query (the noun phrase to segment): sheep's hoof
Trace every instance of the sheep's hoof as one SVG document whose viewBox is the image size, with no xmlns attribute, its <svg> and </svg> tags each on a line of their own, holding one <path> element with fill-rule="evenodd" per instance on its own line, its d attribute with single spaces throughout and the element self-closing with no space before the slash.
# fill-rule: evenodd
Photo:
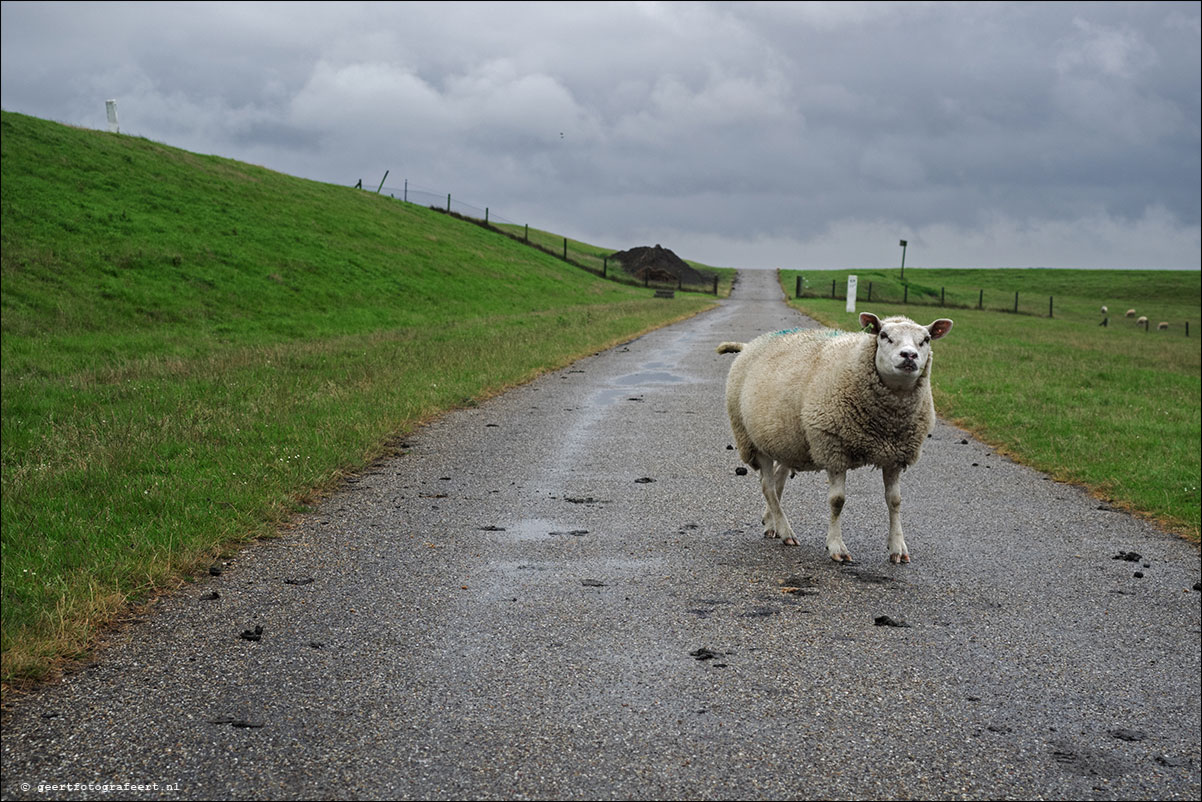
<svg viewBox="0 0 1202 802">
<path fill-rule="evenodd" d="M 764 539 L 774 539 L 779 537 L 779 534 L 774 530 L 769 529 L 764 532 Z"/>
<path fill-rule="evenodd" d="M 790 537 L 783 540 L 783 546 L 793 546 L 795 547 L 800 545 L 798 541 L 794 537 Z"/>
<path fill-rule="evenodd" d="M 890 561 L 895 564 L 906 563 L 910 563 L 910 557 L 908 553 L 904 553 L 900 554 L 890 554 Z"/>
<path fill-rule="evenodd" d="M 842 562 L 850 564 L 854 562 L 850 554 L 846 553 L 840 554 L 831 554 L 830 556 L 832 561 L 838 562 Z"/>
</svg>

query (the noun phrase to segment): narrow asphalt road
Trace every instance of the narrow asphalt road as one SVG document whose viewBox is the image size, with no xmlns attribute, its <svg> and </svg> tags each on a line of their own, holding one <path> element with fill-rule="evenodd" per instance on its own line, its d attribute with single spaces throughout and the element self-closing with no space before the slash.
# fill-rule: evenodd
<svg viewBox="0 0 1202 802">
<path fill-rule="evenodd" d="M 892 566 L 885 550 L 887 517 L 879 471 L 849 474 L 843 530 L 857 565 L 835 565 L 825 556 L 825 479 L 812 473 L 789 480 L 784 502 L 803 545 L 792 549 L 762 538 L 756 476 L 738 476 L 722 400 L 729 357 L 715 354 L 716 343 L 810 323 L 784 306 L 773 273 L 746 271 L 731 298 L 710 312 L 585 360 L 472 409 L 455 412 L 412 436 L 407 454 L 374 466 L 278 540 L 249 547 L 216 576 L 189 587 L 119 635 L 94 666 L 11 704 L 2 729 L 4 799 L 114 798 L 743 799 L 780 798 L 1198 799 L 1200 792 L 1200 626 L 1198 549 L 1001 457 L 955 428 L 940 424 L 919 463 L 902 477 L 903 512 L 913 564 Z M 907 626 L 877 626 L 880 615 Z"/>
</svg>

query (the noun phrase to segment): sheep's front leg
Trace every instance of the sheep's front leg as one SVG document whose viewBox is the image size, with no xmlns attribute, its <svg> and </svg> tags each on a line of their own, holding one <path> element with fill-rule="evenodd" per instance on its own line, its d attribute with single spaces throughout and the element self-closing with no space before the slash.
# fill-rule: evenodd
<svg viewBox="0 0 1202 802">
<path fill-rule="evenodd" d="M 887 543 L 890 555 L 890 561 L 894 563 L 910 563 L 910 558 L 904 538 L 901 522 L 900 468 L 884 468 L 883 473 L 885 495 L 889 511 L 889 533 Z"/>
<path fill-rule="evenodd" d="M 831 514 L 826 543 L 830 558 L 837 562 L 853 562 L 842 538 L 841 531 L 840 517 L 845 501 L 845 486 L 846 472 L 828 470 L 828 502 Z"/>
<path fill-rule="evenodd" d="M 791 546 L 798 545 L 787 519 L 780 505 L 780 497 L 789 474 L 789 467 L 760 453 L 757 457 L 757 466 L 760 473 L 762 491 L 766 502 L 765 511 L 762 520 L 765 527 L 764 537 L 769 538 L 783 538 L 784 545 Z"/>
</svg>

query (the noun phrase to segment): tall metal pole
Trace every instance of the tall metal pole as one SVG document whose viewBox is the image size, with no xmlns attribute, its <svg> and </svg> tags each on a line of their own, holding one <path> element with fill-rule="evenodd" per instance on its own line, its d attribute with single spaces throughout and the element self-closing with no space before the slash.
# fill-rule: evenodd
<svg viewBox="0 0 1202 802">
<path fill-rule="evenodd" d="M 904 281 L 904 269 L 907 240 L 900 240 L 899 244 L 903 249 L 903 253 L 901 263 L 901 277 Z"/>
</svg>

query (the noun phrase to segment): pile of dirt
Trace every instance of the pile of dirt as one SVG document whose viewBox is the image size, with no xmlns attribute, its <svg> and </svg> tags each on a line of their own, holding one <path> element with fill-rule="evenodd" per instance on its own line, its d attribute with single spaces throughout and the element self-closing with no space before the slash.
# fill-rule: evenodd
<svg viewBox="0 0 1202 802">
<path fill-rule="evenodd" d="M 627 272 L 642 280 L 690 284 L 703 284 L 707 282 L 704 276 L 681 259 L 673 252 L 657 244 L 653 247 L 638 247 L 612 254 L 609 258 L 618 260 Z"/>
</svg>

